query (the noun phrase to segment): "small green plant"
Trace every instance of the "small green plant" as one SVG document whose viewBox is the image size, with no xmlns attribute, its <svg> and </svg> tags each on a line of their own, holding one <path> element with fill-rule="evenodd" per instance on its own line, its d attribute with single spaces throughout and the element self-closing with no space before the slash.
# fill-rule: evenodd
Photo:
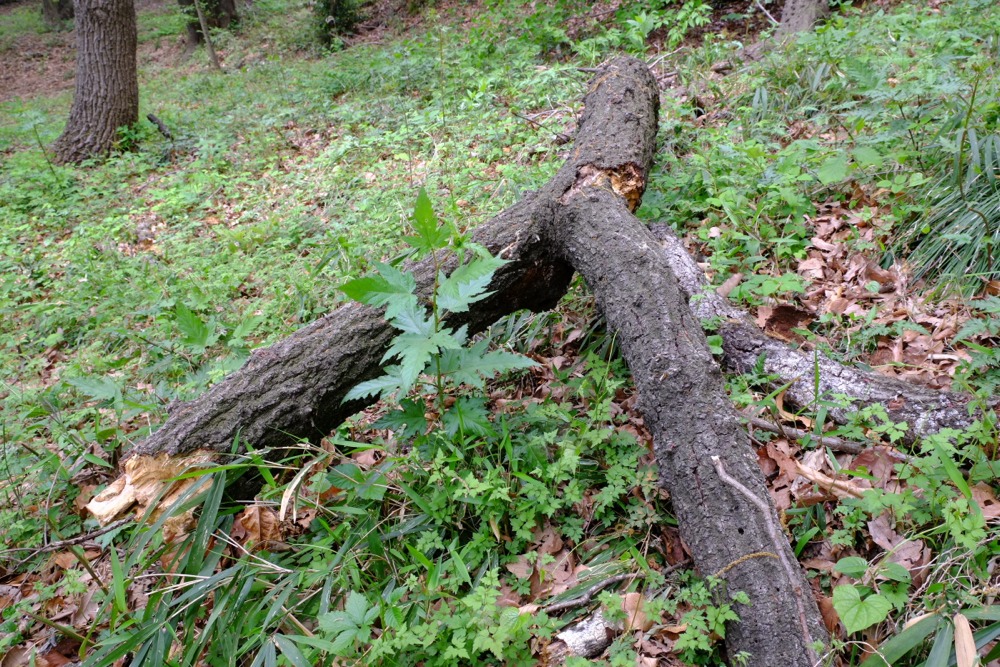
<svg viewBox="0 0 1000 667">
<path fill-rule="evenodd" d="M 691 574 L 683 574 L 680 581 L 681 586 L 676 594 L 662 603 L 666 613 L 676 613 L 679 607 L 688 609 L 681 617 L 680 622 L 685 628 L 676 641 L 674 648 L 681 660 L 690 665 L 719 665 L 721 643 L 726 637 L 726 623 L 740 621 L 734 609 L 734 604 L 751 605 L 750 597 L 742 591 L 732 595 L 731 601 L 720 602 L 723 581 L 715 577 L 700 579 Z"/>
<path fill-rule="evenodd" d="M 379 275 L 352 280 L 341 287 L 351 299 L 376 307 L 385 307 L 385 318 L 401 332 L 391 342 L 383 360 L 397 359 L 399 363 L 385 367 L 386 375 L 360 384 L 349 392 L 344 401 L 375 395 L 396 399 L 404 398 L 422 377 L 430 379 L 423 388 L 433 390 L 442 413 L 448 388 L 464 384 L 481 388 L 486 379 L 500 372 L 531 367 L 535 363 L 526 357 L 500 350 L 488 351 L 486 339 L 470 346 L 465 326 L 455 329 L 444 324 L 449 314 L 467 312 L 470 305 L 489 296 L 487 289 L 494 272 L 504 264 L 503 260 L 490 256 L 488 252 L 465 241 L 454 243 L 452 233 L 438 222 L 426 193 L 421 189 L 412 218 L 415 235 L 407 237 L 407 243 L 419 253 L 429 254 L 432 260 L 434 277 L 427 305 L 421 304 L 417 294 L 417 282 L 412 274 L 404 273 L 389 264 L 375 263 Z M 459 265 L 448 275 L 444 274 L 442 252 L 451 247 L 461 252 Z"/>
</svg>

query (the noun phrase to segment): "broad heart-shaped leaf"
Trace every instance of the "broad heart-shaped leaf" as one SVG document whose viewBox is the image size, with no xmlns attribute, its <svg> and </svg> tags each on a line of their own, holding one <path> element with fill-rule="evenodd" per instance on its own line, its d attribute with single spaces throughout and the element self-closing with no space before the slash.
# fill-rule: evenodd
<svg viewBox="0 0 1000 667">
<path fill-rule="evenodd" d="M 380 377 L 360 383 L 349 391 L 343 400 L 344 402 L 376 395 L 384 398 L 401 391 L 403 382 L 400 367 L 396 365 L 384 367 L 386 374 Z"/>
<path fill-rule="evenodd" d="M 838 561 L 834 567 L 835 571 L 845 574 L 854 578 L 859 579 L 864 575 L 868 567 L 868 562 L 863 558 L 854 556 L 843 558 Z"/>
<path fill-rule="evenodd" d="M 412 217 L 415 236 L 406 237 L 406 241 L 413 247 L 422 252 L 430 252 L 446 247 L 451 235 L 448 230 L 438 225 L 438 220 L 434 212 L 429 198 L 425 190 L 421 187 Z"/>
<path fill-rule="evenodd" d="M 389 264 L 374 262 L 379 275 L 364 277 L 347 282 L 339 288 L 351 299 L 376 307 L 386 306 L 386 319 L 393 319 L 402 309 L 416 305 L 416 298 L 413 293 L 416 288 L 415 278 L 409 273 L 404 273 Z"/>
<path fill-rule="evenodd" d="M 428 336 L 404 333 L 395 337 L 389 349 L 384 355 L 383 360 L 394 358 L 400 359 L 401 393 L 406 394 L 434 356 L 440 353 L 441 349 L 452 349 L 461 347 L 461 343 L 452 334 L 450 330 L 444 329 Z"/>
<path fill-rule="evenodd" d="M 474 303 L 487 297 L 490 293 L 485 291 L 497 269 L 507 261 L 488 255 L 479 256 L 467 263 L 460 266 L 449 276 L 440 278 L 437 293 L 437 302 L 440 309 L 453 312 L 466 312 L 470 304 Z"/>
<path fill-rule="evenodd" d="M 485 379 L 493 376 L 497 373 L 512 370 L 532 367 L 537 363 L 522 355 L 499 350 L 487 352 L 488 341 L 483 340 L 467 348 L 451 350 L 447 350 L 441 354 L 441 373 L 450 377 L 454 384 L 467 384 L 474 387 L 482 387 Z"/>
<path fill-rule="evenodd" d="M 848 166 L 847 160 L 842 156 L 838 155 L 827 158 L 817 171 L 817 176 L 822 184 L 827 185 L 844 180 L 847 176 Z"/>
<path fill-rule="evenodd" d="M 872 594 L 862 599 L 860 592 L 854 585 L 839 585 L 834 589 L 833 600 L 833 605 L 844 624 L 849 635 L 885 620 L 891 608 L 890 602 L 882 596 L 877 594 Z"/>
</svg>

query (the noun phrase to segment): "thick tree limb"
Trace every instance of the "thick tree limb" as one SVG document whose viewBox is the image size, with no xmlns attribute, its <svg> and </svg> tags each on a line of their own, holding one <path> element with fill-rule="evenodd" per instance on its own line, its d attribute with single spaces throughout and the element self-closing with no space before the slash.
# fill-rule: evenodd
<svg viewBox="0 0 1000 667">
<path fill-rule="evenodd" d="M 769 337 L 760 330 L 746 312 L 735 307 L 709 285 L 703 273 L 669 226 L 660 224 L 651 228 L 663 248 L 667 265 L 677 278 L 694 314 L 703 322 L 718 322 L 718 332 L 723 338 L 724 363 L 729 371 L 740 374 L 750 372 L 763 356 L 765 373 L 777 376 L 779 384 L 790 384 L 784 395 L 790 403 L 803 408 L 817 407 L 822 399 L 830 405 L 829 417 L 838 423 L 846 423 L 860 409 L 873 404 L 883 405 L 893 423 L 907 423 L 906 436 L 909 441 L 950 428 L 965 429 L 980 416 L 969 411 L 969 395 L 935 390 L 841 364 L 821 354 L 797 349 Z M 844 397 L 846 401 L 838 401 L 836 397 Z"/>
<path fill-rule="evenodd" d="M 782 566 L 795 561 L 787 539 L 768 528 L 780 524 L 749 441 L 725 393 L 722 373 L 710 354 L 699 320 L 692 314 L 655 238 L 631 213 L 598 174 L 583 173 L 580 183 L 561 199 L 564 204 L 552 234 L 568 260 L 586 279 L 611 329 L 615 331 L 637 387 L 641 412 L 652 434 L 661 482 L 668 488 L 681 532 L 699 570 L 705 574 L 718 573 L 731 593 L 745 591 L 753 605 L 737 609 L 742 621 L 726 631 L 730 655 L 746 651 L 751 656 L 749 664 L 760 667 L 779 665 L 810 667 L 816 660 L 813 644 L 828 641 L 816 604 L 800 570 Z M 718 461 L 728 475 L 739 480 L 754 502 L 721 478 L 713 461 Z"/>
</svg>

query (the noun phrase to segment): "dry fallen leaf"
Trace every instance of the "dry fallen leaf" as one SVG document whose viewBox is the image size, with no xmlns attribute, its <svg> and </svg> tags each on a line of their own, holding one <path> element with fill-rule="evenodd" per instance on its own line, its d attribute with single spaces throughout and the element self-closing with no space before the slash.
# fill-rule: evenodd
<svg viewBox="0 0 1000 667">
<path fill-rule="evenodd" d="M 992 487 L 984 482 L 980 482 L 971 489 L 972 495 L 974 500 L 979 507 L 985 519 L 992 519 L 1000 516 L 1000 500 L 998 500 Z"/>
<path fill-rule="evenodd" d="M 269 544 L 283 541 L 277 514 L 271 508 L 261 505 L 252 505 L 245 508 L 236 519 L 232 533 L 233 537 L 245 546 Z"/>
<path fill-rule="evenodd" d="M 968 620 L 962 613 L 956 613 L 953 618 L 955 629 L 954 637 L 957 663 L 957 667 L 975 667 L 978 663 L 978 656 L 975 644 L 974 636 Z"/>
<path fill-rule="evenodd" d="M 650 629 L 653 625 L 653 621 L 649 619 L 644 610 L 644 599 L 641 593 L 635 592 L 631 592 L 624 595 L 622 601 L 622 609 L 626 612 L 625 627 L 625 631 L 630 632 L 634 630 L 640 630 L 644 632 Z"/>
</svg>

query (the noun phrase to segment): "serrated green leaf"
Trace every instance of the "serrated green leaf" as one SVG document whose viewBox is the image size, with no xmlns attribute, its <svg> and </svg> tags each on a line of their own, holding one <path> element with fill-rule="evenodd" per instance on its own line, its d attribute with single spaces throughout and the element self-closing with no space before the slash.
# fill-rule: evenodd
<svg viewBox="0 0 1000 667">
<path fill-rule="evenodd" d="M 400 402 L 400 408 L 389 412 L 372 425 L 376 429 L 389 429 L 395 431 L 399 438 L 408 438 L 424 432 L 428 426 L 425 415 L 425 405 L 411 399 L 405 399 Z"/>
<path fill-rule="evenodd" d="M 834 567 L 834 571 L 856 578 L 861 578 L 866 572 L 868 567 L 868 563 L 864 558 L 858 557 L 847 557 L 839 560 Z"/>
<path fill-rule="evenodd" d="M 332 635 L 359 629 L 358 626 L 346 611 L 332 611 L 324 614 L 317 619 L 319 623 L 319 629 Z"/>
<path fill-rule="evenodd" d="M 466 435 L 479 436 L 490 434 L 494 432 L 489 417 L 489 412 L 486 408 L 484 399 L 476 397 L 461 397 L 441 416 L 446 435 L 453 436 L 460 430 Z"/>
<path fill-rule="evenodd" d="M 184 344 L 203 348 L 208 346 L 211 333 L 209 326 L 189 309 L 181 302 L 176 305 L 175 310 L 175 320 L 179 329 L 184 336 L 182 340 Z"/>
<path fill-rule="evenodd" d="M 433 333 L 430 337 L 414 334 L 401 334 L 394 338 L 383 359 L 397 358 L 400 362 L 400 367 L 401 388 L 403 393 L 408 392 L 433 358 L 443 349 L 456 349 L 461 347 L 461 343 L 456 340 L 449 331 L 443 330 Z"/>
<path fill-rule="evenodd" d="M 827 185 L 842 181 L 847 177 L 848 169 L 848 164 L 846 159 L 842 156 L 833 156 L 824 161 L 817 171 L 817 176 L 822 184 Z"/>
<path fill-rule="evenodd" d="M 353 646 L 357 637 L 358 629 L 342 631 L 333 641 L 333 649 L 335 654 L 341 656 L 346 655 L 349 651 L 353 650 Z"/>
<path fill-rule="evenodd" d="M 486 352 L 488 341 L 481 341 L 468 348 L 447 351 L 441 354 L 441 372 L 457 384 L 465 384 L 475 387 L 481 387 L 485 380 L 501 372 L 532 367 L 536 365 L 534 361 L 522 355 L 499 350 Z"/>
<path fill-rule="evenodd" d="M 387 371 L 386 375 L 360 383 L 348 392 L 342 402 L 345 402 L 377 395 L 384 398 L 398 391 L 402 388 L 402 380 L 398 373 L 400 368 L 397 366 L 389 366 L 383 369 Z"/>
<path fill-rule="evenodd" d="M 402 310 L 408 307 L 416 307 L 417 300 L 413 293 L 417 287 L 412 274 L 402 272 L 388 264 L 377 262 L 375 264 L 379 275 L 361 278 L 350 281 L 339 288 L 350 298 L 374 307 L 386 307 L 385 317 L 391 320 Z"/>
<path fill-rule="evenodd" d="M 862 599 L 860 592 L 854 585 L 839 585 L 834 589 L 833 600 L 834 607 L 844 624 L 849 635 L 885 620 L 891 608 L 890 602 L 880 595 L 872 594 Z"/>
<path fill-rule="evenodd" d="M 230 344 L 239 344 L 264 321 L 264 317 L 255 315 L 242 320 L 233 331 L 230 337 Z"/>
<path fill-rule="evenodd" d="M 102 378 L 95 378 L 82 377 L 78 378 L 69 378 L 65 381 L 85 395 L 95 400 L 113 400 L 120 396 L 120 391 L 116 383 L 110 380 Z"/>
<path fill-rule="evenodd" d="M 460 266 L 449 276 L 440 278 L 437 296 L 437 302 L 440 309 L 452 312 L 466 312 L 471 304 L 479 301 L 490 295 L 486 290 L 496 270 L 507 261 L 488 255 L 480 256 L 469 262 Z"/>
<path fill-rule="evenodd" d="M 415 234 L 405 239 L 411 246 L 422 252 L 429 252 L 446 247 L 451 235 L 444 227 L 439 227 L 437 218 L 433 211 L 431 202 L 425 190 L 420 188 L 412 217 L 412 221 Z"/>
<path fill-rule="evenodd" d="M 400 309 L 391 320 L 391 324 L 396 328 L 405 333 L 415 334 L 427 337 L 432 335 L 434 331 L 434 323 L 425 309 L 421 307 L 414 301 Z"/>
<path fill-rule="evenodd" d="M 366 612 L 369 608 L 368 600 L 361 594 L 352 590 L 349 594 L 348 599 L 345 605 L 345 611 L 357 627 L 364 626 Z"/>
</svg>

